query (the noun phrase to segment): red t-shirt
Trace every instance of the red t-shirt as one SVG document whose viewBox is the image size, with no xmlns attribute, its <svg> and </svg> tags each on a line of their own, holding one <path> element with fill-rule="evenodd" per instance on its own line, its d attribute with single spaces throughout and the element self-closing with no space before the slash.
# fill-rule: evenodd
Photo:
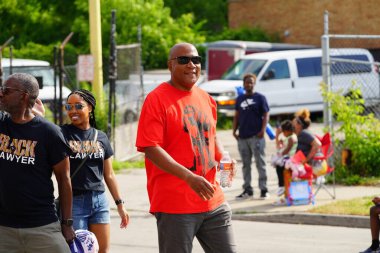
<svg viewBox="0 0 380 253">
<path fill-rule="evenodd" d="M 216 129 L 216 103 L 206 92 L 195 86 L 189 91 L 179 90 L 167 83 L 163 83 L 148 95 L 144 103 L 140 117 L 139 122 L 136 144 L 138 151 L 143 152 L 145 147 L 160 146 L 176 161 L 198 175 L 202 175 L 212 184 L 216 186 L 216 191 L 213 198 L 207 201 L 202 200 L 184 181 L 158 168 L 150 160 L 145 159 L 147 175 L 147 188 L 151 206 L 149 212 L 182 213 L 197 213 L 209 211 L 214 209 L 224 202 L 224 195 L 216 179 L 215 143 Z"/>
</svg>

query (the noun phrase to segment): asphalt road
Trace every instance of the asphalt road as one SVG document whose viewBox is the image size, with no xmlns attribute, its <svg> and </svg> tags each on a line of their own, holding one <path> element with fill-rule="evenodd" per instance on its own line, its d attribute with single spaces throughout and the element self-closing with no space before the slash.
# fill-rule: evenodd
<svg viewBox="0 0 380 253">
<path fill-rule="evenodd" d="M 277 252 L 286 253 L 297 253 L 306 252 L 310 253 L 331 252 L 358 252 L 369 246 L 370 238 L 370 230 L 367 228 L 356 228 L 310 225 L 290 224 L 233 220 L 235 235 L 239 253 L 250 253 L 254 252 L 263 253 L 273 253 Z M 112 204 L 111 243 L 111 252 L 114 253 L 130 252 L 135 253 L 149 253 L 158 252 L 158 247 L 156 226 L 154 217 L 148 213 L 149 207 L 149 203 L 146 188 L 146 181 L 145 172 L 142 168 L 138 170 L 129 170 L 117 175 L 122 194 L 126 200 L 126 206 L 131 218 L 128 228 L 122 231 L 119 227 L 120 221 Z M 305 208 L 307 206 L 277 207 L 273 207 L 270 203 L 274 199 L 266 201 L 256 200 L 248 201 L 244 204 L 254 206 L 254 210 L 258 211 L 262 207 L 268 209 L 282 208 L 290 211 L 301 208 Z M 240 181 L 237 180 L 234 185 L 235 189 L 228 188 L 225 193 L 228 200 L 239 192 Z M 195 238 L 193 253 L 204 252 Z M 236 203 L 231 200 L 231 206 L 237 208 L 240 203 Z M 267 214 L 269 218 L 270 213 Z"/>
<path fill-rule="evenodd" d="M 233 220 L 233 224 L 239 253 L 274 253 L 278 252 L 285 253 L 301 253 L 306 252 L 311 253 L 332 252 L 337 253 L 358 252 L 368 247 L 370 240 L 370 233 L 369 229 L 364 229 L 340 227 L 285 224 Z M 119 219 L 116 217 L 112 218 L 111 239 L 111 253 L 123 253 L 127 252 L 136 253 L 158 253 L 158 247 L 156 226 L 154 217 L 149 214 L 131 212 L 131 223 L 125 231 L 118 228 Z M 204 252 L 195 238 L 193 253 L 199 253 Z"/>
<path fill-rule="evenodd" d="M 358 252 L 367 248 L 370 242 L 370 232 L 368 228 L 356 228 L 292 224 L 274 223 L 234 220 L 233 224 L 239 253 L 250 253 L 254 252 L 263 253 L 269 252 L 296 253 L 306 252 L 310 253 L 331 252 L 339 253 Z M 111 239 L 111 253 L 149 253 L 158 252 L 157 231 L 154 217 L 148 213 L 149 203 L 146 188 L 146 178 L 144 169 L 122 171 L 117 174 L 120 190 L 126 202 L 126 206 L 131 217 L 131 221 L 127 229 L 120 230 L 119 225 L 120 221 L 112 204 Z M 302 211 L 306 206 L 274 207 L 270 204 L 275 198 L 265 201 L 254 200 L 236 203 L 233 199 L 241 190 L 241 173 L 238 173 L 232 188 L 225 189 L 226 198 L 230 201 L 235 210 L 240 209 L 240 205 L 251 206 L 257 211 L 263 209 L 273 211 L 285 209 L 291 211 Z M 240 163 L 235 141 L 230 131 L 220 131 L 219 133 L 226 150 L 229 150 L 232 157 L 238 158 L 238 164 Z M 277 188 L 277 180 L 274 170 L 268 166 L 268 184 L 272 194 Z M 270 155 L 274 149 L 274 142 L 267 140 L 267 154 Z M 204 252 L 195 238 L 193 253 Z M 254 187 L 257 187 L 257 172 L 253 168 Z M 325 197 L 322 195 L 317 197 L 317 203 L 323 203 Z M 344 198 L 343 194 L 339 194 L 338 199 Z M 372 194 L 367 190 L 363 190 L 370 195 Z M 349 198 L 353 198 L 353 192 Z"/>
</svg>

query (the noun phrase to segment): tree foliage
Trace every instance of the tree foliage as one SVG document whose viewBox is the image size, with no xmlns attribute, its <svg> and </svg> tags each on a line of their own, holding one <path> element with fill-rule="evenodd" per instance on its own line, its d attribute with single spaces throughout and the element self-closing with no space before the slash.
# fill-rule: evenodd
<svg viewBox="0 0 380 253">
<path fill-rule="evenodd" d="M 172 11 L 172 16 L 175 18 L 182 16 L 183 14 L 192 13 L 195 17 L 195 22 L 203 24 L 203 29 L 210 35 L 222 32 L 228 25 L 228 5 L 227 0 L 218 0 L 208 1 L 202 0 L 184 1 L 178 6 L 178 1 L 174 0 L 164 0 L 165 6 L 168 6 Z"/>
<path fill-rule="evenodd" d="M 170 48 L 173 44 L 184 41 L 188 41 L 196 44 L 205 42 L 205 38 L 199 30 L 200 27 L 194 21 L 194 17 L 190 14 L 186 14 L 174 19 L 171 16 L 170 9 L 164 6 L 162 0 L 153 0 L 149 1 L 139 0 L 107 0 L 102 2 L 104 7 L 103 12 L 110 13 L 111 9 L 117 9 L 117 24 L 118 28 L 117 41 L 118 44 L 137 43 L 138 27 L 141 24 L 142 36 L 142 46 L 144 65 L 150 68 L 166 67 L 167 56 Z M 103 33 L 108 35 L 110 26 L 108 22 Z"/>
<path fill-rule="evenodd" d="M 12 43 L 14 47 L 14 57 L 26 57 L 47 60 L 51 61 L 53 48 L 61 43 L 70 32 L 75 32 L 69 43 L 65 54 L 66 64 L 73 64 L 76 60 L 76 55 L 89 53 L 90 49 L 89 38 L 89 12 L 88 1 L 78 0 L 53 1 L 47 0 L 2 0 L 0 4 L 0 28 L 2 32 L 0 36 L 0 45 L 12 36 L 16 37 Z M 144 65 L 149 68 L 165 67 L 167 55 L 171 46 L 175 43 L 182 41 L 189 41 L 196 44 L 204 42 L 205 38 L 200 29 L 200 25 L 195 22 L 192 14 L 185 14 L 173 19 L 169 8 L 165 7 L 162 0 L 153 0 L 149 1 L 139 0 L 101 0 L 101 17 L 103 52 L 104 59 L 108 58 L 111 10 L 115 8 L 117 17 L 117 44 L 137 43 L 138 25 L 142 26 L 142 44 Z M 5 50 L 4 55 L 10 54 Z"/>
<path fill-rule="evenodd" d="M 342 166 L 341 165 L 337 171 L 337 176 L 351 176 L 355 175 L 360 177 L 365 176 L 380 176 L 380 172 L 377 167 L 380 163 L 380 120 L 375 118 L 373 114 L 364 115 L 364 101 L 362 97 L 360 89 L 354 86 L 352 88 L 349 96 L 343 96 L 341 92 L 327 92 L 327 85 L 322 85 L 322 94 L 325 100 L 331 104 L 331 109 L 336 119 L 340 123 L 340 127 L 336 131 L 336 136 L 344 136 L 343 140 L 337 138 L 335 141 L 337 145 L 343 145 L 343 147 L 352 151 L 352 163 L 349 168 Z"/>
<path fill-rule="evenodd" d="M 168 53 L 171 46 L 177 42 L 186 41 L 199 45 L 206 41 L 212 41 L 222 39 L 253 40 L 258 41 L 276 41 L 275 36 L 268 36 L 261 28 L 244 28 L 230 31 L 227 27 L 227 0 L 218 0 L 212 1 L 194 0 L 190 2 L 181 2 L 170 0 L 101 0 L 101 21 L 104 65 L 108 62 L 109 51 L 111 10 L 116 9 L 117 35 L 117 44 L 128 44 L 137 42 L 138 28 L 141 24 L 142 38 L 143 65 L 146 69 L 159 68 L 165 68 Z M 31 58 L 52 61 L 54 47 L 60 45 L 70 32 L 75 32 L 65 48 L 65 64 L 76 64 L 78 54 L 86 54 L 90 53 L 89 22 L 89 10 L 88 1 L 78 0 L 53 1 L 48 0 L 1 0 L 0 5 L 0 45 L 13 35 L 14 58 Z M 3 55 L 8 56 L 10 51 L 5 50 Z"/>
</svg>

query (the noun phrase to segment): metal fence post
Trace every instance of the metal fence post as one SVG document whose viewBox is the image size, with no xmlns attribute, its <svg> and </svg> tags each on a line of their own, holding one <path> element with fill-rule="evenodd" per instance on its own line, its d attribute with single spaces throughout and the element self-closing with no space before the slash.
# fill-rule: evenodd
<svg viewBox="0 0 380 253">
<path fill-rule="evenodd" d="M 117 76 L 117 51 L 115 33 L 116 35 L 116 10 L 111 10 L 111 25 L 110 42 L 109 75 L 109 94 L 108 115 L 108 119 L 107 136 L 111 139 L 112 134 L 112 130 L 115 131 L 115 126 L 116 116 L 115 118 L 116 110 L 116 105 L 115 88 Z M 113 148 L 115 151 L 115 139 L 113 134 L 112 142 L 113 144 Z"/>
<path fill-rule="evenodd" d="M 328 31 L 329 33 L 328 15 L 328 11 L 325 11 L 324 16 L 324 34 L 321 38 L 322 50 L 322 69 L 323 81 L 327 86 L 327 91 L 330 92 L 331 90 L 330 59 L 329 36 Z M 324 123 L 325 127 L 327 127 L 329 132 L 333 131 L 332 130 L 332 123 L 331 112 L 330 103 L 325 101 L 324 106 Z"/>
<path fill-rule="evenodd" d="M 2 52 L 5 47 L 15 38 L 13 36 L 9 38 L 4 44 L 0 46 L 0 86 L 4 85 L 3 84 L 3 74 L 1 62 L 2 56 Z"/>
<path fill-rule="evenodd" d="M 63 100 L 62 95 L 63 97 L 63 90 L 62 88 L 64 84 L 64 75 L 63 77 L 64 71 L 64 49 L 66 45 L 73 35 L 73 32 L 71 32 L 65 39 L 60 46 L 59 51 L 60 49 L 59 60 L 59 70 L 60 68 L 59 75 L 59 119 L 59 125 L 62 125 L 63 123 L 63 114 L 62 110 Z"/>
</svg>

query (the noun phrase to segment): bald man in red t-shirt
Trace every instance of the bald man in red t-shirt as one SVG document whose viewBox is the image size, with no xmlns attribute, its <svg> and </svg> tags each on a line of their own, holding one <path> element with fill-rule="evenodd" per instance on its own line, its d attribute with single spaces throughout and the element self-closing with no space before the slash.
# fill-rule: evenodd
<svg viewBox="0 0 380 253">
<path fill-rule="evenodd" d="M 197 237 L 205 252 L 236 252 L 236 246 L 233 236 L 231 222 L 231 210 L 216 179 L 216 167 L 221 158 L 222 149 L 217 140 L 216 135 L 217 108 L 214 100 L 204 91 L 195 85 L 200 75 L 201 67 L 201 60 L 195 47 L 187 42 L 174 45 L 169 54 L 168 67 L 171 73 L 171 79 L 161 84 L 147 96 L 143 106 L 139 122 L 136 144 L 138 151 L 144 152 L 146 157 L 147 185 L 150 202 L 150 212 L 156 216 L 159 239 L 160 252 L 192 252 L 192 240 Z"/>
</svg>

